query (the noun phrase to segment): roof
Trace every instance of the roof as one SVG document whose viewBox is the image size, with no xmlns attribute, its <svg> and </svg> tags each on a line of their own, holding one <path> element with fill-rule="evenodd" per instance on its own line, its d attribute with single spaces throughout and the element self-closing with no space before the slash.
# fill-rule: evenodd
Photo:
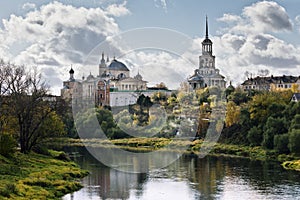
<svg viewBox="0 0 300 200">
<path fill-rule="evenodd" d="M 129 70 L 124 63 L 121 62 L 116 60 L 117 59 L 113 59 L 109 66 L 108 67 L 109 70 L 113 70 L 124 71 L 129 71 Z"/>
<path fill-rule="evenodd" d="M 292 97 L 292 101 L 300 101 L 300 93 L 294 93 Z"/>
<path fill-rule="evenodd" d="M 251 78 L 243 82 L 242 85 L 253 85 L 253 83 L 258 85 L 269 84 L 275 84 L 292 83 L 296 83 L 298 81 L 299 77 L 293 76 L 288 76 L 282 75 L 284 76 L 278 76 L 264 77 L 260 77 L 258 76 L 254 78 Z"/>
<path fill-rule="evenodd" d="M 199 82 L 199 81 L 203 82 L 204 81 L 203 76 L 200 75 L 198 70 L 197 68 L 194 72 L 194 74 L 188 78 L 189 83 L 190 82 L 195 82 L 193 81 Z"/>
<path fill-rule="evenodd" d="M 205 44 L 203 43 L 208 44 L 212 44 L 212 42 L 209 38 L 205 38 L 202 43 Z"/>
</svg>

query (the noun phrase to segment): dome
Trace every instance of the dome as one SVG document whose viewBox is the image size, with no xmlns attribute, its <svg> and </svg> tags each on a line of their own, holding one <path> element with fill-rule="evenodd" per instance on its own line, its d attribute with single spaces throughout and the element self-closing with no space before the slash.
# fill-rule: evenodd
<svg viewBox="0 0 300 200">
<path fill-rule="evenodd" d="M 203 40 L 202 44 L 212 44 L 212 41 L 208 38 L 207 38 Z"/>
<path fill-rule="evenodd" d="M 108 67 L 109 70 L 113 70 L 124 71 L 129 71 L 129 70 L 126 66 L 126 65 L 121 62 L 120 62 L 115 59 L 114 58 Z"/>
<path fill-rule="evenodd" d="M 90 72 L 90 74 L 87 78 L 87 80 L 94 79 L 94 77 Z"/>
<path fill-rule="evenodd" d="M 134 78 L 138 80 L 142 80 L 144 78 L 138 73 Z"/>
<path fill-rule="evenodd" d="M 70 74 L 74 74 L 74 71 L 72 67 L 69 72 Z"/>
</svg>

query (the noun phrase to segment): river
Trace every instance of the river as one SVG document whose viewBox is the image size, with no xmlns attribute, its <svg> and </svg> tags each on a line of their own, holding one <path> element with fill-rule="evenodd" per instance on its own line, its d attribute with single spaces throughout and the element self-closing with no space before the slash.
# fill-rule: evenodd
<svg viewBox="0 0 300 200">
<path fill-rule="evenodd" d="M 64 196 L 62 200 L 84 200 L 125 199 L 133 200 L 137 199 L 144 200 L 174 200 L 223 199 L 227 200 L 244 199 L 268 199 L 272 200 L 276 199 L 300 199 L 300 172 L 290 171 L 285 170 L 277 163 L 273 162 L 253 161 L 246 159 L 218 157 L 206 157 L 202 159 L 192 155 L 185 155 L 167 167 L 162 169 L 152 171 L 148 173 L 127 173 L 108 168 L 91 156 L 85 148 L 66 147 L 64 150 L 73 154 L 72 159 L 76 162 L 83 168 L 89 170 L 91 174 L 82 180 L 83 188 L 75 193 Z"/>
</svg>

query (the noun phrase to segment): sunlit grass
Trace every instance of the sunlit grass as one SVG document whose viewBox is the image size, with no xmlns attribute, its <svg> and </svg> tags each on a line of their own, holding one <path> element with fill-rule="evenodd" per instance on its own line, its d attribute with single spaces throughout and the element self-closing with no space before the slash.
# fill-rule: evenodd
<svg viewBox="0 0 300 200">
<path fill-rule="evenodd" d="M 82 187 L 78 180 L 87 175 L 86 171 L 82 170 L 73 162 L 54 159 L 60 153 L 51 151 L 52 156 L 46 156 L 33 153 L 27 154 L 15 153 L 11 158 L 7 158 L 0 156 L 0 199 L 51 199 L 58 199 L 65 194 L 78 190 Z"/>
</svg>

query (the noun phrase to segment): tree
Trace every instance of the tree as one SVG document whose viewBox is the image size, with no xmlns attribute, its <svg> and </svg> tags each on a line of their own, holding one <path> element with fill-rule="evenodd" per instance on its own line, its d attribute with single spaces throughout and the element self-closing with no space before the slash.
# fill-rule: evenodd
<svg viewBox="0 0 300 200">
<path fill-rule="evenodd" d="M 278 151 L 280 153 L 285 153 L 285 154 L 289 153 L 288 142 L 289 144 L 289 134 L 284 134 L 280 135 L 275 135 L 274 138 L 274 149 Z"/>
<path fill-rule="evenodd" d="M 229 101 L 227 105 L 226 114 L 225 122 L 227 127 L 234 125 L 232 124 L 237 124 L 239 122 L 241 111 L 240 107 L 236 105 L 233 101 Z"/>
<path fill-rule="evenodd" d="M 258 127 L 255 126 L 253 127 L 248 131 L 247 138 L 250 144 L 250 145 L 255 146 L 260 146 L 263 138 L 262 130 Z"/>
<path fill-rule="evenodd" d="M 293 129 L 289 134 L 289 143 L 288 145 L 289 149 L 292 153 L 296 153 L 296 154 L 300 155 L 300 129 Z"/>
<path fill-rule="evenodd" d="M 42 140 L 45 136 L 41 130 L 43 124 L 48 118 L 55 108 L 55 103 L 51 105 L 43 98 L 48 96 L 48 88 L 42 80 L 41 76 L 35 70 L 32 72 L 27 72 L 23 66 L 17 66 L 9 64 L 3 64 L 0 77 L 4 77 L 1 84 L 1 89 L 5 88 L 4 94 L 6 98 L 4 104 L 9 105 L 6 110 L 7 114 L 8 112 L 17 119 L 19 140 L 22 153 L 28 153 L 38 142 Z"/>
<path fill-rule="evenodd" d="M 284 119 L 280 118 L 277 118 L 269 117 L 265 126 L 264 131 L 263 137 L 263 141 L 262 145 L 267 148 L 272 149 L 273 149 L 274 143 L 274 136 L 283 134 L 287 132 L 287 130 L 285 127 Z"/>
</svg>

